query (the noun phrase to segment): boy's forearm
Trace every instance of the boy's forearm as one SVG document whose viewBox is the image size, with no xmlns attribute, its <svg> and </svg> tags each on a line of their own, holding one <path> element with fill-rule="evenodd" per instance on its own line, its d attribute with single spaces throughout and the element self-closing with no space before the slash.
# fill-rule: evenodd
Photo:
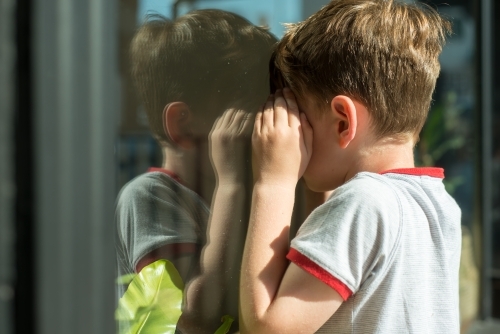
<svg viewBox="0 0 500 334">
<path fill-rule="evenodd" d="M 201 269 L 201 274 L 187 286 L 186 295 L 186 304 L 179 324 L 186 332 L 201 333 L 213 333 L 220 323 L 221 316 L 228 313 L 232 316 L 237 317 L 237 306 L 238 286 L 236 281 L 239 277 L 241 254 L 232 243 L 239 241 L 240 245 L 243 240 L 238 240 L 242 234 L 245 199 L 245 189 L 243 184 L 226 184 L 222 186 L 218 186 L 215 192 L 208 228 L 208 240 L 200 261 Z M 225 300 L 231 296 L 235 296 L 234 310 L 229 310 L 224 307 L 231 304 Z M 234 253 L 228 255 L 228 250 Z"/>
<path fill-rule="evenodd" d="M 245 184 L 236 183 L 222 186 L 218 186 L 215 192 L 208 228 L 208 235 L 207 246 L 205 247 L 201 263 L 204 271 L 212 271 L 212 268 L 219 267 L 224 264 L 226 266 L 221 259 L 227 255 L 227 250 L 233 250 L 229 243 L 239 238 L 244 225 L 243 218 L 244 218 L 246 197 Z M 238 264 L 236 271 L 240 269 Z M 238 259 L 237 264 L 241 263 Z"/>
<path fill-rule="evenodd" d="M 289 229 L 294 203 L 295 185 L 274 185 L 257 183 L 254 187 L 248 232 L 244 251 L 240 284 L 240 311 L 241 315 L 240 326 L 243 332 L 254 332 L 259 329 L 260 325 L 265 322 L 266 315 L 275 297 L 288 264 L 286 257 L 289 246 Z"/>
</svg>

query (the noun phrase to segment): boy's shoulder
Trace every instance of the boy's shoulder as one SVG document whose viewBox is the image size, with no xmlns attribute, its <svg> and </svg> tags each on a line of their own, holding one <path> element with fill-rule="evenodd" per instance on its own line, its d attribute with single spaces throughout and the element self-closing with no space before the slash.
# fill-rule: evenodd
<svg viewBox="0 0 500 334">
<path fill-rule="evenodd" d="M 302 228 L 303 231 L 312 230 L 317 230 L 340 231 L 349 234 L 353 231 L 361 228 L 366 234 L 367 228 L 376 231 L 385 230 L 391 234 L 398 230 L 401 221 L 402 213 L 399 196 L 391 184 L 385 180 L 383 175 L 367 172 L 362 172 L 357 174 L 347 182 L 333 191 L 331 195 L 324 204 L 315 209 L 307 219 Z M 362 226 L 357 223 L 361 221 L 363 222 Z"/>
<path fill-rule="evenodd" d="M 396 227 L 405 217 L 405 213 L 420 209 L 436 212 L 455 212 L 456 202 L 446 191 L 441 174 L 436 174 L 437 169 L 428 169 L 423 173 L 417 169 L 410 169 L 402 171 L 396 170 L 382 173 L 360 172 L 341 186 L 334 190 L 332 194 L 324 204 L 316 209 L 311 219 L 320 221 L 325 217 L 345 222 L 347 216 L 356 221 L 359 217 L 370 220 L 374 224 L 387 223 Z"/>
<path fill-rule="evenodd" d="M 171 182 L 167 179 L 169 178 L 163 176 L 158 173 L 151 173 L 147 172 L 139 175 L 134 178 L 125 184 L 120 191 L 118 198 L 118 201 L 121 202 L 129 200 L 143 196 L 147 194 L 153 194 L 164 189 L 169 190 Z"/>
<path fill-rule="evenodd" d="M 195 205 L 199 205 L 202 201 L 198 194 L 183 185 L 173 177 L 163 172 L 157 171 L 149 171 L 136 177 L 123 186 L 118 196 L 117 203 L 118 208 L 134 204 L 158 202 L 168 202 L 175 203 L 188 201 L 189 202 L 196 202 Z"/>
<path fill-rule="evenodd" d="M 359 172 L 351 179 L 334 191 L 335 195 L 346 194 L 363 198 L 370 199 L 376 203 L 382 204 L 388 199 L 392 199 L 404 197 L 407 198 L 417 196 L 427 196 L 432 197 L 438 194 L 450 197 L 443 184 L 444 172 L 441 168 L 428 168 L 411 168 L 385 171 L 381 173 L 365 172 Z"/>
<path fill-rule="evenodd" d="M 345 202 L 352 204 L 359 203 L 370 206 L 383 207 L 387 205 L 392 205 L 397 198 L 397 195 L 392 184 L 384 176 L 380 174 L 368 172 L 360 172 L 351 179 L 335 190 L 329 199 Z"/>
<path fill-rule="evenodd" d="M 332 195 L 325 204 L 328 211 L 335 211 L 342 215 L 351 212 L 361 214 L 367 217 L 390 217 L 387 221 L 392 221 L 391 225 L 401 221 L 405 221 L 424 212 L 431 217 L 437 217 L 436 224 L 448 225 L 455 225 L 460 222 L 461 211 L 455 200 L 447 191 L 444 184 L 444 169 L 427 167 L 396 170 L 392 170 L 381 173 L 361 172 L 343 185 L 335 190 Z"/>
<path fill-rule="evenodd" d="M 118 197 L 115 212 L 115 220 L 122 234 L 135 233 L 139 231 L 144 235 L 149 235 L 156 240 L 165 236 L 169 238 L 173 235 L 190 235 L 192 240 L 202 240 L 209 214 L 209 208 L 204 201 L 198 194 L 186 187 L 166 173 L 157 171 L 150 171 L 134 178 L 123 187 Z"/>
</svg>

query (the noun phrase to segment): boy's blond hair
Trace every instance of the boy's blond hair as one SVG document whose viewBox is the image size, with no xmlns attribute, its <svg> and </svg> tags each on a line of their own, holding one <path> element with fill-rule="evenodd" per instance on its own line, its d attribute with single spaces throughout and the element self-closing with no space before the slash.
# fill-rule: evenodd
<svg viewBox="0 0 500 334">
<path fill-rule="evenodd" d="M 300 97 L 311 94 L 320 105 L 328 104 L 335 95 L 343 94 L 359 100 L 369 109 L 376 132 L 379 137 L 407 134 L 418 135 L 426 119 L 440 68 L 438 57 L 441 51 L 447 34 L 451 32 L 450 23 L 444 19 L 431 7 L 421 4 L 408 4 L 390 0 L 334 0 L 303 22 L 291 26 L 276 48 L 270 65 L 272 86 L 288 86 Z"/>
</svg>

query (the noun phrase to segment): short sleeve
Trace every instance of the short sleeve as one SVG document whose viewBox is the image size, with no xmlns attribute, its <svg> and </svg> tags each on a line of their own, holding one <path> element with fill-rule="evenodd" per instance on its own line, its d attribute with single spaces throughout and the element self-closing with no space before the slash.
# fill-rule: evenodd
<svg viewBox="0 0 500 334">
<path fill-rule="evenodd" d="M 138 261 L 148 253 L 167 244 L 180 243 L 202 243 L 205 235 L 205 228 L 208 217 L 208 209 L 199 197 L 191 191 L 166 176 L 147 175 L 129 184 L 120 194 L 115 217 L 120 238 L 131 268 L 135 268 Z"/>
<path fill-rule="evenodd" d="M 400 232 L 400 214 L 399 201 L 389 186 L 378 180 L 365 176 L 358 176 L 347 183 L 335 190 L 326 203 L 316 209 L 306 220 L 291 243 L 291 248 L 287 256 L 289 260 L 335 289 L 341 296 L 345 300 L 362 289 L 372 276 L 382 274 L 388 267 L 396 241 Z"/>
</svg>

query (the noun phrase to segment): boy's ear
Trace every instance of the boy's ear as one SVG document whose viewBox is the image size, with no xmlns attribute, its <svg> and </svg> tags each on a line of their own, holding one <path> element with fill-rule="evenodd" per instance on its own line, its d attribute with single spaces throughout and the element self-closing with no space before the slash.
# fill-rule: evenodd
<svg viewBox="0 0 500 334">
<path fill-rule="evenodd" d="M 358 123 L 356 106 L 351 98 L 342 95 L 338 95 L 333 98 L 331 104 L 331 110 L 335 119 L 335 127 L 339 140 L 338 142 L 341 148 L 346 148 L 356 135 L 356 131 Z"/>
<path fill-rule="evenodd" d="M 188 105 L 183 102 L 173 102 L 166 105 L 163 111 L 163 124 L 166 135 L 170 138 L 172 143 L 184 149 L 188 149 L 192 147 L 193 143 L 192 138 L 193 138 L 192 123 L 192 113 Z"/>
</svg>

